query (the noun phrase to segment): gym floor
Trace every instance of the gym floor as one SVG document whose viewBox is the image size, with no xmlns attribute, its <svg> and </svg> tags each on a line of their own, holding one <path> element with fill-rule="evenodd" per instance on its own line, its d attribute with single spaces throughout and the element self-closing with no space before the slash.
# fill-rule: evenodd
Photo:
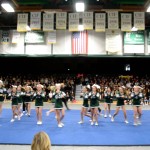
<svg viewBox="0 0 150 150">
<path fill-rule="evenodd" d="M 150 148 L 150 146 L 131 146 L 133 147 L 125 146 L 116 146 L 118 147 L 114 146 L 110 147 L 112 146 L 52 146 L 52 150 L 149 150 Z M 0 150 L 30 150 L 31 148 L 31 146 L 29 145 L 0 145 Z M 83 102 L 79 101 L 77 103 L 73 103 L 69 102 L 68 104 L 70 109 L 79 109 L 77 110 L 81 109 L 81 103 Z M 8 101 L 6 101 L 3 106 L 3 108 L 11 108 L 11 103 Z M 45 105 L 44 104 L 44 109 L 49 109 L 53 107 L 51 103 L 47 103 L 47 101 Z M 143 110 L 150 110 L 150 105 L 144 105 L 143 108 Z M 127 105 L 126 108 L 128 110 L 132 110 L 132 106 L 131 105 Z M 114 110 L 115 108 L 115 104 L 112 104 L 112 105 L 111 109 Z M 34 101 L 32 104 L 32 109 L 34 109 Z M 104 110 L 103 105 L 102 103 L 101 105 L 101 109 Z"/>
</svg>

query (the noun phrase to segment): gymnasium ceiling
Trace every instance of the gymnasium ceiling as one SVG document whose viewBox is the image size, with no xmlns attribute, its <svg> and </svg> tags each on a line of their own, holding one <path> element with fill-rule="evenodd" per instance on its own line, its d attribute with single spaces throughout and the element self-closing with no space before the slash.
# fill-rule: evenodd
<svg viewBox="0 0 150 150">
<path fill-rule="evenodd" d="M 7 1 L 11 3 L 15 10 L 15 13 L 6 13 L 1 7 L 0 10 L 1 11 L 0 18 L 0 28 L 4 28 L 8 27 L 13 28 L 15 27 L 16 29 L 17 19 L 17 13 L 20 12 L 24 12 L 39 11 L 43 12 L 48 11 L 56 11 L 54 12 L 61 11 L 74 12 L 75 10 L 74 11 L 75 2 L 81 0 L 1 0 L 1 2 L 3 1 Z M 115 9 L 121 12 L 127 12 L 142 11 L 146 11 L 147 8 L 150 4 L 150 0 L 84 0 L 84 1 L 86 5 L 86 11 L 92 11 L 97 12 L 104 11 L 108 9 Z M 148 12 L 146 15 L 146 27 L 150 27 L 150 15 Z"/>
</svg>

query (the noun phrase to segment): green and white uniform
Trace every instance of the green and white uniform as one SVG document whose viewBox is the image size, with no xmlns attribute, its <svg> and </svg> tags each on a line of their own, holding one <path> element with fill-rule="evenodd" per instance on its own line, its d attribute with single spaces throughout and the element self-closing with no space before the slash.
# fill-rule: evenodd
<svg viewBox="0 0 150 150">
<path fill-rule="evenodd" d="M 105 103 L 110 104 L 112 103 L 113 93 L 112 92 L 108 93 L 109 92 L 104 92 L 104 95 Z"/>
<path fill-rule="evenodd" d="M 24 93 L 20 91 L 17 91 L 18 104 L 22 104 L 23 100 L 22 99 L 22 95 L 23 97 Z"/>
<path fill-rule="evenodd" d="M 67 95 L 63 92 L 61 91 L 58 93 L 53 93 L 53 98 L 55 98 L 55 104 L 54 108 L 57 109 L 62 109 L 63 107 L 62 99 L 64 98 L 61 98 Z"/>
<path fill-rule="evenodd" d="M 88 101 L 89 99 L 89 93 L 83 93 L 82 98 L 83 96 L 83 103 L 82 107 L 87 108 L 89 107 Z"/>
<path fill-rule="evenodd" d="M 45 96 L 44 92 L 39 93 L 38 95 L 37 91 L 34 95 L 33 99 L 35 99 L 35 107 L 42 107 L 43 105 L 43 101 L 45 97 Z"/>
<path fill-rule="evenodd" d="M 32 92 L 31 91 L 29 92 L 25 92 L 25 103 L 31 103 L 32 102 L 31 98 L 32 96 Z M 30 95 L 31 96 L 28 95 L 29 93 Z"/>
<path fill-rule="evenodd" d="M 5 95 L 6 93 L 7 95 L 7 93 L 6 89 L 2 87 L 1 89 L 0 87 L 0 103 L 3 103 Z"/>
<path fill-rule="evenodd" d="M 10 94 L 12 102 L 12 106 L 17 106 L 18 104 L 18 100 L 17 93 L 15 93 L 11 92 Z"/>
<path fill-rule="evenodd" d="M 117 103 L 117 105 L 115 106 L 120 107 L 124 105 L 125 95 L 120 93 L 119 91 L 116 95 Z"/>
<path fill-rule="evenodd" d="M 99 107 L 99 100 L 100 94 L 99 93 L 95 93 L 95 95 L 92 91 L 90 94 L 89 92 L 90 100 L 90 106 L 91 108 L 95 108 Z"/>
<path fill-rule="evenodd" d="M 131 92 L 131 98 L 133 101 L 133 105 L 136 106 L 140 106 L 141 104 L 141 99 L 143 98 L 143 94 L 141 93 L 137 93 L 133 92 L 132 94 Z"/>
</svg>

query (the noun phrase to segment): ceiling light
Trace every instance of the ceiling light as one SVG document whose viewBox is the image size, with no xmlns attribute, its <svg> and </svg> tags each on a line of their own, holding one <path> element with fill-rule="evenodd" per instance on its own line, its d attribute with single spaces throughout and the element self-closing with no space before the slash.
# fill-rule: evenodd
<svg viewBox="0 0 150 150">
<path fill-rule="evenodd" d="M 79 23 L 78 28 L 79 31 L 84 31 L 84 25 L 80 25 Z"/>
<path fill-rule="evenodd" d="M 5 9 L 5 11 L 10 12 L 15 12 L 13 7 L 8 3 L 3 3 L 0 5 L 4 8 L 2 9 Z"/>
<path fill-rule="evenodd" d="M 138 31 L 138 28 L 134 27 L 130 30 L 133 31 Z"/>
<path fill-rule="evenodd" d="M 83 2 L 79 2 L 75 4 L 76 10 L 78 12 L 84 12 L 85 8 L 85 4 Z"/>
<path fill-rule="evenodd" d="M 147 12 L 150 12 L 150 5 L 147 9 Z"/>
</svg>

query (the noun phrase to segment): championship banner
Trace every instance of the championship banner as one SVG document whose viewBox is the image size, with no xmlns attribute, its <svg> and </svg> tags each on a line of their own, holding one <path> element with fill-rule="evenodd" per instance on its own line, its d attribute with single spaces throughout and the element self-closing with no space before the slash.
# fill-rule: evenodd
<svg viewBox="0 0 150 150">
<path fill-rule="evenodd" d="M 30 15 L 30 26 L 31 30 L 41 30 L 41 12 L 31 12 Z"/>
<path fill-rule="evenodd" d="M 55 44 L 56 42 L 56 29 L 55 31 L 49 32 L 48 33 L 48 44 Z"/>
<path fill-rule="evenodd" d="M 19 42 L 20 38 L 20 33 L 15 30 L 13 30 L 12 33 L 12 42 L 13 44 L 17 44 Z"/>
<path fill-rule="evenodd" d="M 66 30 L 64 29 L 66 29 L 67 21 L 67 13 L 65 12 L 59 12 L 57 13 L 56 14 L 56 29 Z"/>
<path fill-rule="evenodd" d="M 69 13 L 69 31 L 78 31 L 79 21 L 79 13 Z"/>
<path fill-rule="evenodd" d="M 135 31 L 133 32 L 125 32 L 124 35 L 124 53 L 133 53 L 131 54 L 138 53 L 144 53 L 145 45 L 144 47 L 145 43 L 145 36 L 144 31 Z"/>
<path fill-rule="evenodd" d="M 145 13 L 143 12 L 134 12 L 134 27 L 138 29 L 139 30 L 145 30 Z"/>
<path fill-rule="evenodd" d="M 93 12 L 84 12 L 83 15 L 83 21 L 84 29 L 87 30 L 93 30 Z"/>
<path fill-rule="evenodd" d="M 2 30 L 1 35 L 1 43 L 4 44 L 9 44 L 10 40 L 10 31 L 8 30 Z"/>
<path fill-rule="evenodd" d="M 132 14 L 130 13 L 121 13 L 121 31 L 131 31 L 132 25 Z"/>
<path fill-rule="evenodd" d="M 113 53 L 119 52 L 122 51 L 122 38 L 120 29 L 114 30 L 107 29 L 106 32 L 106 51 Z"/>
<path fill-rule="evenodd" d="M 118 29 L 119 28 L 118 17 L 118 12 L 116 11 L 109 11 L 108 14 L 108 29 Z"/>
<path fill-rule="evenodd" d="M 95 16 L 95 31 L 98 32 L 105 32 L 106 24 L 106 14 L 104 13 L 96 13 Z"/>
<path fill-rule="evenodd" d="M 20 32 L 26 32 L 27 31 L 28 19 L 28 14 L 26 13 L 20 13 L 22 14 L 18 14 L 17 21 L 17 31 Z"/>
<path fill-rule="evenodd" d="M 54 13 L 44 13 L 43 16 L 43 31 L 53 31 L 54 29 Z"/>
</svg>

